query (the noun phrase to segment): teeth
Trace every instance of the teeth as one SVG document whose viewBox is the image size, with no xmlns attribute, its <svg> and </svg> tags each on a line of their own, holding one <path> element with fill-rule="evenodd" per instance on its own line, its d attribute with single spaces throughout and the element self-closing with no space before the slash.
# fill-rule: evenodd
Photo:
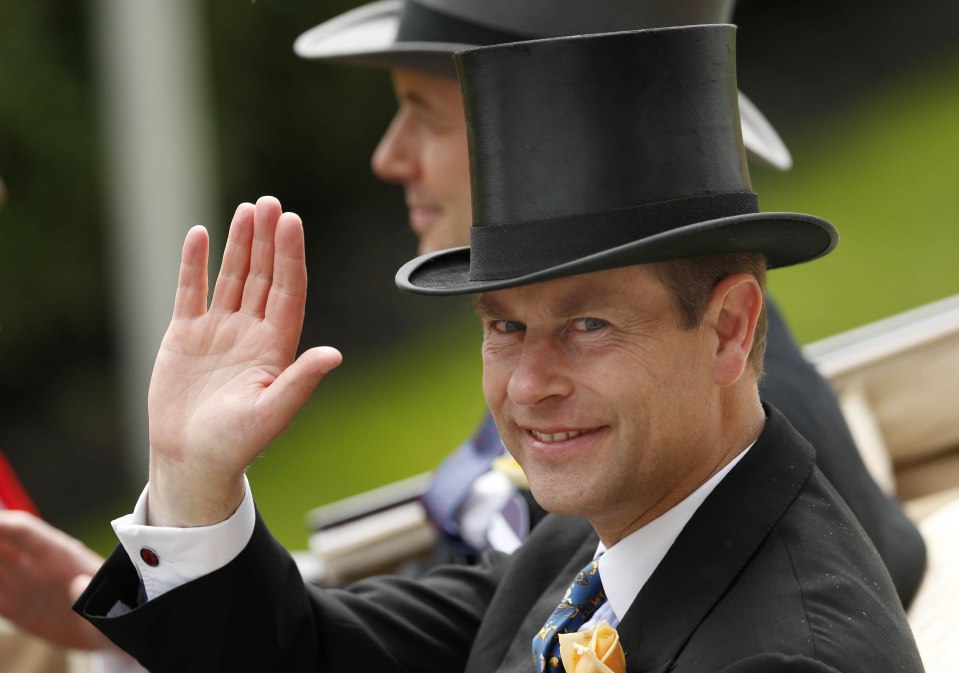
<svg viewBox="0 0 959 673">
<path fill-rule="evenodd" d="M 562 432 L 550 434 L 546 433 L 542 433 L 535 431 L 530 432 L 539 440 L 546 443 L 550 443 L 564 441 L 579 436 L 584 431 L 574 431 Z"/>
</svg>

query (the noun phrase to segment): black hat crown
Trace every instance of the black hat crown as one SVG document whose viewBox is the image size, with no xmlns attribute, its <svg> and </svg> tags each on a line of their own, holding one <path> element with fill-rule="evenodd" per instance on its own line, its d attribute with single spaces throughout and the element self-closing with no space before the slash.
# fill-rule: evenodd
<svg viewBox="0 0 959 673">
<path fill-rule="evenodd" d="M 824 254 L 835 245 L 835 229 L 821 219 L 794 213 L 760 213 L 750 186 L 738 116 L 733 25 L 713 24 L 531 41 L 469 50 L 457 54 L 469 136 L 473 206 L 471 248 L 425 255 L 402 268 L 396 282 L 406 290 L 436 294 L 456 294 L 519 285 L 590 270 L 724 252 L 757 252 L 765 254 L 771 267 L 792 264 Z"/>
</svg>

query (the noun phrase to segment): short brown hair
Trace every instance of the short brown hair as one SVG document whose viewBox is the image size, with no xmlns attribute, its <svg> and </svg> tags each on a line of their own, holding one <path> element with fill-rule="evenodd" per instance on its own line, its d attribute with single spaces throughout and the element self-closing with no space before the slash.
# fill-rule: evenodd
<svg viewBox="0 0 959 673">
<path fill-rule="evenodd" d="M 701 326 L 712 290 L 723 278 L 736 273 L 753 274 L 764 294 L 766 285 L 766 261 L 763 255 L 756 253 L 727 253 L 722 254 L 680 259 L 652 264 L 653 271 L 670 291 L 676 304 L 682 329 L 691 330 Z M 764 302 L 756 327 L 752 347 L 747 360 L 758 379 L 762 374 L 766 341 L 767 319 Z"/>
</svg>

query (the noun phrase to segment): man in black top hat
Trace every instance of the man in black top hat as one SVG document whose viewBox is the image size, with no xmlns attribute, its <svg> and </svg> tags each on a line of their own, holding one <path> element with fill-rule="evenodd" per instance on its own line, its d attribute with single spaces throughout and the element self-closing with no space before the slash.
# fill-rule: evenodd
<svg viewBox="0 0 959 673">
<path fill-rule="evenodd" d="M 587 3 L 565 0 L 515 3 L 510 0 L 377 0 L 323 23 L 300 36 L 293 47 L 301 57 L 344 61 L 391 68 L 400 108 L 372 157 L 372 166 L 379 178 L 404 185 L 410 224 L 419 239 L 420 254 L 469 243 L 469 176 L 462 105 L 451 54 L 460 48 L 528 39 L 645 28 L 730 22 L 735 0 L 599 0 Z M 776 404 L 817 450 L 817 463 L 843 496 L 873 540 L 892 575 L 903 604 L 908 605 L 917 590 L 925 565 L 924 541 L 895 500 L 886 496 L 867 473 L 830 387 L 801 354 L 775 304 L 768 303 L 770 325 L 764 376 L 760 384 L 763 397 Z M 502 450 L 490 418 L 440 469 L 423 499 L 428 513 L 457 557 L 465 550 L 467 557 L 489 546 L 509 552 L 528 531 L 526 519 L 537 520 L 536 507 L 525 517 L 526 502 L 514 496 L 508 477 L 489 471 L 493 460 Z M 791 155 L 763 114 L 740 91 L 738 100 L 744 145 L 750 157 L 780 169 L 790 168 Z M 505 506 L 515 512 L 507 528 L 495 513 Z"/>
<path fill-rule="evenodd" d="M 388 577 L 329 592 L 304 585 L 292 561 L 256 515 L 243 470 L 284 427 L 340 354 L 331 348 L 313 348 L 296 357 L 306 286 L 302 223 L 270 197 L 237 209 L 210 307 L 206 303 L 207 235 L 197 227 L 186 238 L 173 319 L 159 353 L 150 392 L 151 480 L 133 515 L 114 522 L 122 542 L 75 607 L 152 671 L 266 670 L 397 671 L 724 671 L 922 671 L 922 666 L 888 573 L 861 526 L 813 462 L 813 449 L 758 392 L 765 328 L 763 291 L 766 268 L 805 262 L 829 252 L 838 240 L 831 224 L 806 214 L 760 212 L 750 185 L 738 124 L 732 26 L 714 25 L 548 40 L 471 50 L 458 57 L 468 119 L 474 208 L 470 247 L 427 254 L 405 265 L 396 276 L 400 288 L 429 295 L 474 294 L 483 329 L 484 393 L 508 448 L 528 475 L 533 494 L 551 513 L 515 554 L 489 553 L 477 567 L 446 566 L 416 581 Z M 168 564 L 178 581 L 157 580 Z"/>
</svg>

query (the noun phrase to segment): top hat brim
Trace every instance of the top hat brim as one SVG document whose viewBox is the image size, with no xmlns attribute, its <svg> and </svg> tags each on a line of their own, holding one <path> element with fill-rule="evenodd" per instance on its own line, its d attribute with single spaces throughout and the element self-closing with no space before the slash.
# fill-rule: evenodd
<svg viewBox="0 0 959 673">
<path fill-rule="evenodd" d="M 396 40 L 404 0 L 379 0 L 346 12 L 301 34 L 294 43 L 294 52 L 302 58 L 313 59 L 334 60 L 386 68 L 407 68 L 456 79 L 456 72 L 452 54 L 478 45 L 450 42 L 400 42 Z"/>
<path fill-rule="evenodd" d="M 469 246 L 435 252 L 420 256 L 403 265 L 396 274 L 395 282 L 399 289 L 423 295 L 456 295 L 473 294 L 527 285 L 569 276 L 634 265 L 725 253 L 756 253 L 765 255 L 768 268 L 783 267 L 813 260 L 830 252 L 838 244 L 838 234 L 830 223 L 818 217 L 798 213 L 762 212 L 720 218 L 688 225 L 612 248 L 508 278 L 477 280 L 469 279 L 470 251 Z"/>
<path fill-rule="evenodd" d="M 301 34 L 294 43 L 294 51 L 300 58 L 334 60 L 386 68 L 406 68 L 455 79 L 457 76 L 452 54 L 478 45 L 447 42 L 400 42 L 396 40 L 404 0 L 377 0 L 344 13 Z M 778 170 L 788 170 L 792 165 L 792 158 L 788 149 L 772 125 L 761 112 L 746 96 L 739 92 L 739 108 L 744 145 L 752 157 Z"/>
</svg>

